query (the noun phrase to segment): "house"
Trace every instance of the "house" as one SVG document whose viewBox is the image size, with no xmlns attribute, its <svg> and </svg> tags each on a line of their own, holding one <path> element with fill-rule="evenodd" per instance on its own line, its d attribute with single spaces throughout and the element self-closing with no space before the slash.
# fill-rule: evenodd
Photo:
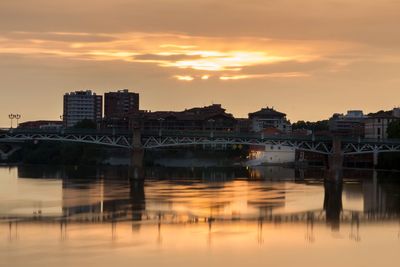
<svg viewBox="0 0 400 267">
<path fill-rule="evenodd" d="M 371 139 L 375 139 L 384 140 L 388 138 L 388 135 L 387 130 L 390 123 L 396 120 L 400 120 L 400 108 L 396 108 L 391 111 L 387 112 L 382 111 L 374 114 L 372 114 L 364 121 L 365 133 L 365 138 Z"/>
<path fill-rule="evenodd" d="M 275 128 L 286 134 L 291 133 L 291 126 L 290 122 L 286 119 L 286 114 L 277 111 L 273 108 L 266 107 L 258 111 L 253 113 L 249 113 L 249 119 L 251 122 L 251 131 L 256 132 L 260 132 L 268 128 Z"/>
</svg>

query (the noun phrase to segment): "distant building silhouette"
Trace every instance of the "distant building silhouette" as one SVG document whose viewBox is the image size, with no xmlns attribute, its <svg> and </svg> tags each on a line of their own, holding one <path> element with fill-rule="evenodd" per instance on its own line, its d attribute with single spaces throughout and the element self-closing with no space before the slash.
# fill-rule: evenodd
<svg viewBox="0 0 400 267">
<path fill-rule="evenodd" d="M 217 130 L 232 131 L 236 129 L 237 121 L 232 114 L 226 113 L 226 110 L 219 104 L 214 104 L 209 106 L 193 108 L 178 112 L 174 111 L 141 112 L 142 129 L 147 130 L 157 130 L 161 129 L 170 130 Z"/>
<path fill-rule="evenodd" d="M 329 120 L 329 128 L 330 132 L 338 135 L 358 137 L 364 137 L 364 120 L 368 117 L 363 114 L 363 111 L 359 110 L 349 110 L 346 115 L 335 113 Z"/>
<path fill-rule="evenodd" d="M 61 121 L 43 120 L 39 120 L 37 121 L 27 121 L 19 124 L 18 128 L 31 129 L 35 129 L 52 130 L 56 130 L 62 128 L 63 124 L 63 122 Z"/>
</svg>

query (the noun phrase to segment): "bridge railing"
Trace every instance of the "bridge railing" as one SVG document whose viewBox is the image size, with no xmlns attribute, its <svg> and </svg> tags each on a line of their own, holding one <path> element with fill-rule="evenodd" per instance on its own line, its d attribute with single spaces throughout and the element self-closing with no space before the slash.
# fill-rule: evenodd
<svg viewBox="0 0 400 267">
<path fill-rule="evenodd" d="M 102 130 L 92 129 L 71 129 L 73 128 L 65 129 L 38 129 L 32 128 L 34 129 L 22 128 L 15 128 L 13 129 L 8 129 L 2 132 L 4 133 L 15 134 L 56 134 L 65 135 L 69 134 L 84 135 L 124 135 L 128 136 L 132 135 L 132 131 L 126 130 L 103 129 Z"/>
<path fill-rule="evenodd" d="M 184 130 L 180 131 L 174 130 L 163 130 L 161 131 L 143 131 L 141 136 L 148 137 L 154 137 L 158 136 L 163 137 L 190 137 L 218 138 L 236 138 L 266 140 L 277 140 L 297 141 L 301 140 L 308 141 L 316 140 L 323 141 L 329 141 L 333 139 L 330 137 L 314 137 L 310 135 L 306 136 L 290 135 L 269 135 L 261 133 L 246 132 L 228 131 L 209 131 L 211 130 L 203 131 L 188 131 Z"/>
<path fill-rule="evenodd" d="M 260 133 L 229 131 L 209 130 L 202 131 L 174 130 L 160 129 L 162 130 L 145 130 L 141 131 L 142 137 L 183 137 L 214 138 L 212 139 L 221 138 L 233 138 L 252 139 L 276 141 L 301 141 L 332 142 L 332 136 L 315 136 L 309 135 L 305 136 L 293 135 L 269 135 Z M 121 136 L 132 137 L 133 133 L 133 130 L 109 129 L 103 129 L 99 130 L 95 129 L 39 129 L 17 128 L 12 129 L 8 128 L 0 128 L 0 133 L 15 134 L 48 134 L 71 135 L 96 135 Z M 392 145 L 400 145 L 400 139 L 384 139 L 384 140 L 348 137 L 344 137 L 340 137 L 342 143 L 381 145 L 379 144 Z"/>
</svg>

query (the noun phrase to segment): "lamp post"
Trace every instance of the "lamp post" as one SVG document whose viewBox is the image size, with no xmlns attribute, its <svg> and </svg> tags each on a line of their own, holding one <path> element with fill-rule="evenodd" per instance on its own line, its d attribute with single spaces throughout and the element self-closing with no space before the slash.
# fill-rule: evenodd
<svg viewBox="0 0 400 267">
<path fill-rule="evenodd" d="M 19 114 L 9 114 L 8 116 L 11 122 L 11 130 L 13 127 L 13 120 L 16 119 L 17 121 L 17 127 L 18 125 L 18 121 L 21 117 L 21 115 Z"/>
<path fill-rule="evenodd" d="M 19 120 L 21 117 L 21 115 L 20 114 L 16 114 L 14 115 L 17 122 L 16 126 L 18 129 L 19 124 Z"/>
<path fill-rule="evenodd" d="M 12 129 L 13 128 L 13 124 L 14 114 L 9 114 L 8 116 L 11 122 L 11 124 L 10 128 Z"/>
<path fill-rule="evenodd" d="M 161 138 L 162 134 L 162 124 L 165 119 L 164 118 L 160 118 L 158 119 L 159 123 L 159 135 Z"/>
</svg>

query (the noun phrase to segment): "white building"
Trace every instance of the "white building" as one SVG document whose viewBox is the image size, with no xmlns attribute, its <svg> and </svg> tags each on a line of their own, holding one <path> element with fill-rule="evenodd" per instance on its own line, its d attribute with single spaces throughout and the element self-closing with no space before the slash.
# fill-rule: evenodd
<svg viewBox="0 0 400 267">
<path fill-rule="evenodd" d="M 279 130 L 284 133 L 290 133 L 292 129 L 290 122 L 286 118 L 286 114 L 277 111 L 272 108 L 267 107 L 253 113 L 249 113 L 251 131 L 255 132 L 259 132 L 269 128 L 274 128 Z"/>
<path fill-rule="evenodd" d="M 387 129 L 390 123 L 396 120 L 400 120 L 400 108 L 394 108 L 391 113 L 384 112 L 380 112 L 376 114 L 371 116 L 365 120 L 365 138 L 371 139 L 375 139 L 384 140 L 388 138 Z"/>
<path fill-rule="evenodd" d="M 277 145 L 267 145 L 264 150 L 254 150 L 250 152 L 249 159 L 247 162 L 247 165 L 252 166 L 264 165 L 268 165 L 287 164 L 295 162 L 295 149 L 292 147 Z"/>
<path fill-rule="evenodd" d="M 85 91 L 78 91 L 64 94 L 64 108 L 63 119 L 65 128 L 72 127 L 81 121 L 86 119 L 91 120 L 96 123 L 100 122 L 102 118 L 102 96 L 96 94 L 89 90 Z"/>
</svg>

